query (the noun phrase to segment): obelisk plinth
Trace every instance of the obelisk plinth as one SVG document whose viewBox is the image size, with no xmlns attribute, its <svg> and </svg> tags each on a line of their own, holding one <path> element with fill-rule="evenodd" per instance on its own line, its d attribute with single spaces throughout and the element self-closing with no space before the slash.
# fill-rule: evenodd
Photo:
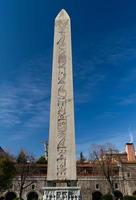
<svg viewBox="0 0 136 200">
<path fill-rule="evenodd" d="M 51 100 L 50 113 L 49 141 L 48 152 L 48 162 L 47 181 L 69 181 L 73 181 L 77 179 L 76 174 L 76 162 L 75 143 L 75 139 L 74 116 L 74 109 L 73 86 L 73 81 L 72 64 L 71 41 L 71 29 L 70 18 L 64 8 L 57 16 L 55 20 L 54 41 L 53 59 L 52 78 Z"/>
</svg>

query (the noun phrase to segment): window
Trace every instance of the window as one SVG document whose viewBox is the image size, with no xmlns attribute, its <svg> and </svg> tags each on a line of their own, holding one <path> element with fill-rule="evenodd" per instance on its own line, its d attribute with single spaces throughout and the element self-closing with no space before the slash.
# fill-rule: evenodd
<svg viewBox="0 0 136 200">
<path fill-rule="evenodd" d="M 129 171 L 127 174 L 128 179 L 129 178 L 130 178 L 131 175 Z"/>
<path fill-rule="evenodd" d="M 33 183 L 32 187 L 33 191 L 35 189 L 35 185 Z"/>
<path fill-rule="evenodd" d="M 115 183 L 115 189 L 118 189 L 118 183 Z"/>
<path fill-rule="evenodd" d="M 99 184 L 96 184 L 95 186 L 96 190 L 99 190 Z"/>
</svg>

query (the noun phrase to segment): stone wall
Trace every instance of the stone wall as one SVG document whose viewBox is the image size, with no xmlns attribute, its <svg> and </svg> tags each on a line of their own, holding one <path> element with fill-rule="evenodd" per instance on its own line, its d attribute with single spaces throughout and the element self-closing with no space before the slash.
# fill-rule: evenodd
<svg viewBox="0 0 136 200">
<path fill-rule="evenodd" d="M 100 177 L 92 177 L 87 176 L 85 177 L 78 177 L 78 186 L 81 187 L 81 192 L 82 200 L 92 200 L 92 197 L 95 192 L 100 193 L 103 195 L 107 193 L 110 193 L 110 189 L 109 185 L 105 179 Z M 43 187 L 47 186 L 46 185 L 46 177 L 44 176 L 35 176 L 34 178 L 33 176 L 33 182 L 30 186 L 25 189 L 22 196 L 24 200 L 27 200 L 27 197 L 30 192 L 35 192 L 38 194 L 38 198 L 41 199 L 42 199 L 43 195 Z M 134 177 L 129 177 L 128 179 L 124 179 L 120 178 L 114 180 L 115 184 L 116 190 L 121 192 L 122 194 L 131 195 L 136 191 L 136 181 Z M 19 189 L 18 185 L 19 181 L 19 177 L 17 177 L 13 180 L 13 184 L 12 187 L 9 191 L 11 191 L 15 192 L 18 197 L 19 195 Z M 32 179 L 29 178 L 28 183 L 32 180 Z M 7 190 L 3 195 L 3 196 L 8 192 Z"/>
</svg>

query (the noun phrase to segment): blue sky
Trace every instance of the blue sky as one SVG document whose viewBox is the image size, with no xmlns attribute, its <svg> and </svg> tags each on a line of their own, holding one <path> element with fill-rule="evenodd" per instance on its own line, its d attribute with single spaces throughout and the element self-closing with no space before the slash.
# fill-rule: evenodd
<svg viewBox="0 0 136 200">
<path fill-rule="evenodd" d="M 82 151 L 87 155 L 91 144 L 111 142 L 123 151 L 125 143 L 129 141 L 130 134 L 133 134 L 134 144 L 136 140 L 136 11 L 136 0 L 102 0 L 75 0 L 71 1 L 67 0 L 28 0 L 1 0 L 0 3 L 0 105 L 0 145 L 15 155 L 22 147 L 36 156 L 43 154 L 43 146 L 41 142 L 48 138 L 51 75 L 54 19 L 60 10 L 63 8 L 69 13 L 72 23 L 72 36 L 73 58 L 75 105 L 75 116 L 76 132 L 77 154 Z"/>
</svg>

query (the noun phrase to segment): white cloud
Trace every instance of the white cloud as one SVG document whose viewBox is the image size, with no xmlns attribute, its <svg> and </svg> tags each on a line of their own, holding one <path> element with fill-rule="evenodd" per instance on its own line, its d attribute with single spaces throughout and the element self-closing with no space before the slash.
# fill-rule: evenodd
<svg viewBox="0 0 136 200">
<path fill-rule="evenodd" d="M 136 93 L 131 93 L 133 94 L 130 94 L 127 96 L 120 98 L 120 99 L 117 104 L 123 106 L 132 105 L 136 104 Z"/>
<path fill-rule="evenodd" d="M 29 61 L 31 62 L 26 63 L 15 71 L 14 73 L 14 77 L 11 77 L 10 81 L 6 81 L 1 84 L 0 87 L 0 126 L 16 127 L 18 125 L 20 126 L 20 130 L 23 129 L 29 128 L 34 129 L 35 127 L 39 127 L 44 124 L 45 128 L 46 127 L 47 119 L 49 115 L 49 107 L 50 89 L 50 85 L 49 70 L 50 70 L 46 64 L 44 57 L 39 57 L 39 58 Z"/>
<path fill-rule="evenodd" d="M 94 64 L 90 61 L 87 61 L 79 64 L 77 60 L 77 64 L 76 66 L 74 78 L 75 98 L 75 102 L 76 104 L 80 104 L 92 101 L 93 98 L 97 87 L 99 87 L 100 83 L 106 78 L 106 74 L 104 75 L 103 73 L 99 72 L 99 69 L 95 68 Z"/>
</svg>

